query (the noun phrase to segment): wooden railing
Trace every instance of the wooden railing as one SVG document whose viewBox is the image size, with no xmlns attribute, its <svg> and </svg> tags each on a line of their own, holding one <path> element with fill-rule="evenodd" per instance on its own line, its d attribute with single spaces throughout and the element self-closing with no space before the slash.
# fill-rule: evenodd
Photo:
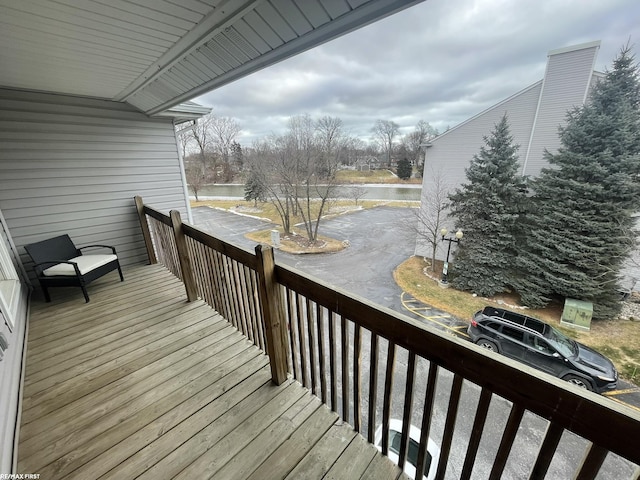
<svg viewBox="0 0 640 480">
<path fill-rule="evenodd" d="M 521 440 L 524 423 L 532 424 L 545 433 L 540 446 L 518 447 L 517 462 L 527 465 L 525 454 L 530 455 L 528 473 L 517 478 L 544 478 L 559 450 L 570 456 L 576 478 L 586 479 L 614 473 L 616 478 L 640 478 L 640 415 L 635 411 L 510 360 L 487 352 L 472 344 L 428 328 L 407 317 L 274 262 L 271 248 L 258 246 L 254 254 L 219 240 L 196 228 L 181 223 L 175 211 L 167 217 L 137 201 L 151 263 L 157 258 L 184 281 L 188 299 L 202 298 L 269 354 L 274 382 L 282 383 L 288 372 L 373 443 L 377 425 L 382 425 L 382 451 L 388 453 L 390 419 L 401 418 L 404 426 L 400 444 L 399 465 L 404 466 L 408 451 L 410 424 L 421 428 L 416 478 L 423 478 L 428 439 L 432 433 L 441 434 L 439 461 L 436 467 L 436 478 L 501 478 L 508 474 L 515 443 Z M 482 438 L 486 430 L 499 428 L 496 442 Z M 491 465 L 487 472 L 477 472 L 479 456 Z M 583 446 L 566 440 L 566 431 L 582 438 Z"/>
</svg>

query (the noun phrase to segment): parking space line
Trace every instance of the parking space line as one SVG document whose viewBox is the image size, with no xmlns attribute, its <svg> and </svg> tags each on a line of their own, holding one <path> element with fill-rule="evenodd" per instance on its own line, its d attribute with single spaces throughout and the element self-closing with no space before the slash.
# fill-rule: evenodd
<svg viewBox="0 0 640 480">
<path fill-rule="evenodd" d="M 623 389 L 619 390 L 615 390 L 608 392 L 603 393 L 603 395 L 608 396 L 613 396 L 632 393 L 636 393 L 640 392 L 640 387 L 635 387 L 633 388 Z"/>
<path fill-rule="evenodd" d="M 608 396 L 609 399 L 618 403 L 634 410 L 638 412 L 640 412 L 640 408 L 625 402 L 619 399 L 614 396 Z"/>
<path fill-rule="evenodd" d="M 467 336 L 465 332 L 461 332 L 458 328 L 466 328 L 461 326 L 452 327 L 442 322 L 437 321 L 436 319 L 441 318 L 451 318 L 451 316 L 449 315 L 427 316 L 420 313 L 418 308 L 409 307 L 407 304 L 411 302 L 405 299 L 406 292 L 402 292 L 401 297 L 401 302 L 404 308 L 418 316 L 419 316 L 438 325 L 447 330 L 449 330 L 459 335 Z"/>
</svg>

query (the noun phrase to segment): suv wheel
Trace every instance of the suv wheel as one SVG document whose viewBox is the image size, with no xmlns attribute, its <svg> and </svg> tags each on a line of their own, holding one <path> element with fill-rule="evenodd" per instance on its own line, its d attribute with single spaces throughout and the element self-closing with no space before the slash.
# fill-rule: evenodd
<svg viewBox="0 0 640 480">
<path fill-rule="evenodd" d="M 493 342 L 485 339 L 481 339 L 476 342 L 480 347 L 485 348 L 488 350 L 498 353 L 498 349 L 497 345 Z"/>
<path fill-rule="evenodd" d="M 586 380 L 578 376 L 572 375 L 568 375 L 564 377 L 564 381 L 565 380 L 572 384 L 584 389 L 592 391 L 593 389 L 590 383 Z"/>
</svg>

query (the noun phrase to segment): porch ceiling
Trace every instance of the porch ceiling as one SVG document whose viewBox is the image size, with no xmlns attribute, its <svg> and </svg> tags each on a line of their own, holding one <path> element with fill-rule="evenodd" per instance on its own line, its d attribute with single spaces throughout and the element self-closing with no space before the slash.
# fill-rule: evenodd
<svg viewBox="0 0 640 480">
<path fill-rule="evenodd" d="M 422 0 L 183 0 L 174 2 L 151 0 L 0 0 L 0 87 L 85 96 L 126 102 L 150 115 L 156 114 L 180 103 L 417 3 Z"/>
</svg>

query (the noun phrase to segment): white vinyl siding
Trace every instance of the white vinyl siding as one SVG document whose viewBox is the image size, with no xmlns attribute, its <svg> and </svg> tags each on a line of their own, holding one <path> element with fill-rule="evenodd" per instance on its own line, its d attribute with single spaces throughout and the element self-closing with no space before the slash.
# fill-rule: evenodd
<svg viewBox="0 0 640 480">
<path fill-rule="evenodd" d="M 0 211 L 0 248 L 1 262 L 0 283 L 7 282 L 13 284 L 9 286 L 15 295 L 12 299 L 11 313 L 5 312 L 6 302 L 2 301 L 2 308 L 0 312 L 0 473 L 11 473 L 14 453 L 14 443 L 18 414 L 18 404 L 22 366 L 24 340 L 27 314 L 27 300 L 28 290 L 18 274 L 15 257 L 10 247 Z M 7 294 L 6 290 L 0 294 Z"/>
<path fill-rule="evenodd" d="M 592 72 L 600 42 L 590 43 L 549 52 L 545 78 L 435 138 L 426 150 L 422 200 L 423 204 L 433 187 L 432 172 L 441 175 L 452 191 L 467 182 L 465 171 L 474 155 L 478 153 L 484 143 L 483 137 L 488 135 L 506 112 L 515 144 L 519 145 L 518 155 L 523 175 L 535 178 L 547 164 L 543 151 L 556 152 L 560 145 L 558 127 L 565 123 L 567 111 L 584 103 L 594 80 L 603 75 Z M 431 248 L 419 235 L 416 242 L 415 254 L 421 256 L 431 256 Z M 448 229 L 454 228 L 453 221 L 444 221 Z M 440 247 L 437 257 L 441 259 L 445 256 Z"/>
<path fill-rule="evenodd" d="M 484 137 L 489 135 L 506 112 L 511 132 L 514 138 L 514 143 L 520 146 L 518 154 L 522 161 L 529 139 L 541 85 L 540 81 L 508 99 L 476 116 L 443 134 L 432 141 L 432 146 L 426 149 L 425 176 L 423 182 L 423 193 L 429 192 L 432 180 L 428 177 L 432 171 L 440 172 L 448 185 L 452 187 L 457 187 L 466 182 L 465 170 L 474 156 L 479 153 L 480 149 L 484 144 Z"/>
<path fill-rule="evenodd" d="M 547 162 L 544 158 L 545 149 L 553 153 L 560 147 L 559 126 L 566 124 L 566 113 L 576 107 L 584 104 L 586 93 L 592 77 L 595 58 L 598 50 L 598 45 L 588 48 L 555 54 L 551 53 L 549 57 L 534 128 L 531 139 L 531 144 L 527 157 L 524 173 L 530 176 L 538 176 L 542 168 L 547 167 Z"/>
<path fill-rule="evenodd" d="M 179 157 L 171 119 L 152 119 L 121 103 L 61 96 L 0 90 L 0 206 L 15 244 L 22 253 L 23 263 L 30 264 L 21 246 L 67 232 L 78 246 L 97 243 L 115 246 L 123 265 L 147 261 L 133 198 L 140 194 L 147 203 L 164 211 L 176 209 L 186 216 L 187 206 L 183 187 Z"/>
<path fill-rule="evenodd" d="M 518 154 L 522 161 L 529 139 L 542 82 L 537 83 L 516 94 L 504 101 L 446 132 L 432 141 L 432 146 L 426 149 L 422 196 L 422 204 L 424 205 L 428 196 L 434 187 L 432 174 L 439 175 L 452 191 L 467 181 L 465 171 L 474 155 L 478 154 L 484 142 L 484 137 L 488 136 L 506 112 L 514 142 L 520 146 Z M 419 236 L 416 242 L 415 255 L 431 258 L 431 247 Z M 437 257 L 442 260 L 447 253 L 443 242 L 438 246 Z M 451 230 L 456 227 L 453 220 L 445 220 L 443 224 Z"/>
</svg>

